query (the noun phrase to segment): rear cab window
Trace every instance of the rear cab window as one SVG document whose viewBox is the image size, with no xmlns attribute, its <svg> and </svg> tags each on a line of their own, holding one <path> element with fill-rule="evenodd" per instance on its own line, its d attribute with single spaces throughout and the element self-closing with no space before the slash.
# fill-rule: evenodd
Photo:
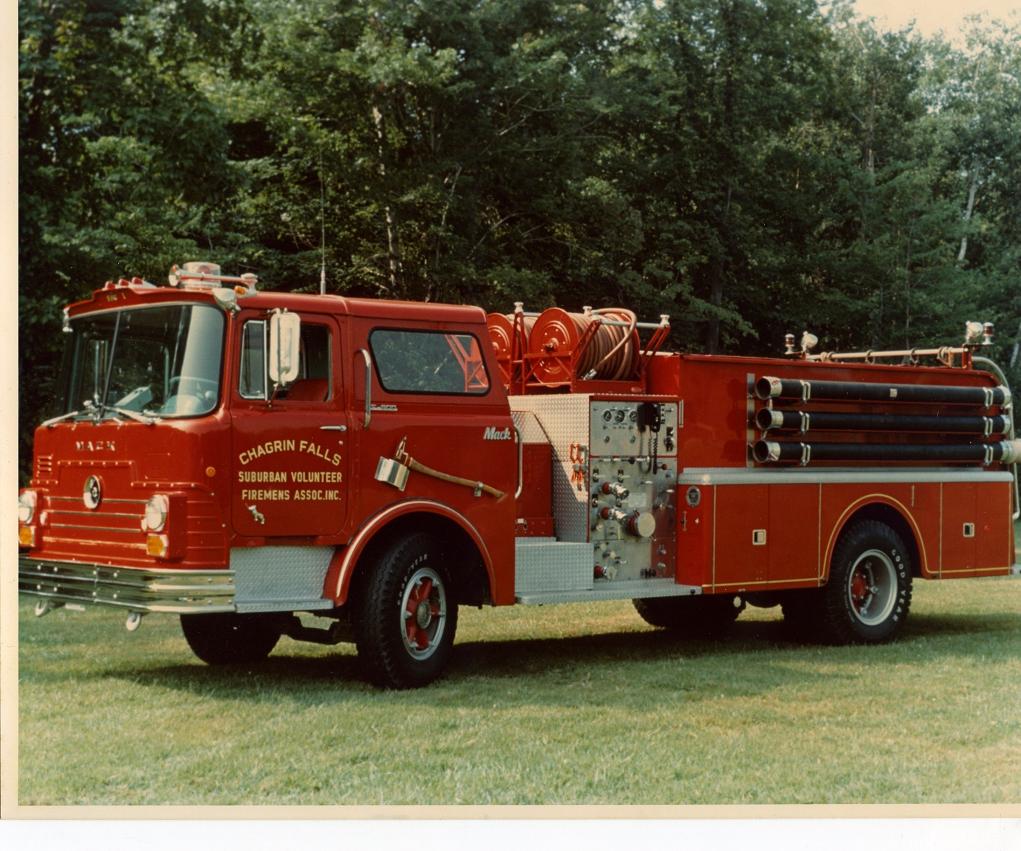
<svg viewBox="0 0 1021 851">
<path fill-rule="evenodd" d="M 474 335 L 463 332 L 377 328 L 369 335 L 369 344 L 378 379 L 384 390 L 392 393 L 484 396 L 489 393 L 490 383 L 479 343 Z"/>
</svg>

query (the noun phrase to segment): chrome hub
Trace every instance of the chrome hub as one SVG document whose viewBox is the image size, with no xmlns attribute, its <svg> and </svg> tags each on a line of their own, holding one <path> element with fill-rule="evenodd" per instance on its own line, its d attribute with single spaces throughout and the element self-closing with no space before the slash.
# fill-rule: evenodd
<svg viewBox="0 0 1021 851">
<path fill-rule="evenodd" d="M 419 628 L 424 629 L 428 627 L 432 618 L 429 601 L 427 600 L 422 600 L 417 607 L 416 614 L 416 621 Z"/>
</svg>

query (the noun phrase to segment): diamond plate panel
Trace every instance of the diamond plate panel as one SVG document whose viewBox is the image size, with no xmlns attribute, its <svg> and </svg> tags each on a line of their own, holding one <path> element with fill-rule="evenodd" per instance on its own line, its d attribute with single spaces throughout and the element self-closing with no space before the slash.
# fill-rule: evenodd
<svg viewBox="0 0 1021 851">
<path fill-rule="evenodd" d="M 557 537 L 562 541 L 583 542 L 588 540 L 588 483 L 587 470 L 583 489 L 579 491 L 572 482 L 573 464 L 570 457 L 570 447 L 573 442 L 585 447 L 587 457 L 589 446 L 590 397 L 587 393 L 544 396 L 514 396 L 509 399 L 512 410 L 533 412 L 549 438 L 553 453 L 553 508 Z"/>
<path fill-rule="evenodd" d="M 586 543 L 538 542 L 528 539 L 516 539 L 515 595 L 564 591 L 582 591 L 591 590 L 593 586 L 593 564 L 591 547 Z"/>
<path fill-rule="evenodd" d="M 511 414 L 515 427 L 520 431 L 524 444 L 545 444 L 551 442 L 543 430 L 535 414 L 531 412 L 514 410 Z"/>
<path fill-rule="evenodd" d="M 286 611 L 298 608 L 332 608 L 332 601 L 323 599 L 323 587 L 326 574 L 333 552 L 332 547 L 303 547 L 267 546 L 252 548 L 238 548 L 231 551 L 230 567 L 234 571 L 235 587 L 235 603 L 239 611 Z"/>
</svg>

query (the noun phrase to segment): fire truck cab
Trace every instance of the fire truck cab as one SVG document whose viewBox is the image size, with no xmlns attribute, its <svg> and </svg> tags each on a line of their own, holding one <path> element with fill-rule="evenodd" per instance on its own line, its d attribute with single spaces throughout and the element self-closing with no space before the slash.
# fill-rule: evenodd
<svg viewBox="0 0 1021 851">
<path fill-rule="evenodd" d="M 57 415 L 36 430 L 32 482 L 19 496 L 20 590 L 38 598 L 37 615 L 59 606 L 105 605 L 124 609 L 130 630 L 149 612 L 178 613 L 190 648 L 209 664 L 251 663 L 268 656 L 282 635 L 323 643 L 354 641 L 370 678 L 388 688 L 423 685 L 439 675 L 450 657 L 460 605 L 544 604 L 632 598 L 640 615 L 652 625 L 691 632 L 721 630 L 748 604 L 783 606 L 785 617 L 801 634 L 839 642 L 888 640 L 907 616 L 913 579 L 1016 574 L 1012 520 L 1017 508 L 1011 399 L 1002 374 L 976 369 L 980 341 L 937 352 L 937 365 L 897 364 L 793 351 L 785 360 L 664 354 L 669 319 L 644 324 L 622 309 L 485 315 L 480 308 L 258 291 L 254 276 L 226 277 L 212 264 L 187 264 L 171 273 L 171 287 L 123 278 L 64 310 L 67 346 Z M 329 619 L 328 628 L 309 626 L 303 612 Z"/>
</svg>

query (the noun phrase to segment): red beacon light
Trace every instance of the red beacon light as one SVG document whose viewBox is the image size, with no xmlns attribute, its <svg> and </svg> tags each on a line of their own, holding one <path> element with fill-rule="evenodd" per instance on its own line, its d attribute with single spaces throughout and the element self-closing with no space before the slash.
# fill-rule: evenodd
<svg viewBox="0 0 1021 851">
<path fill-rule="evenodd" d="M 129 279 L 122 277 L 116 281 L 110 280 L 106 281 L 102 289 L 105 291 L 110 290 L 128 288 L 151 288 L 155 286 L 137 275 Z"/>
</svg>

